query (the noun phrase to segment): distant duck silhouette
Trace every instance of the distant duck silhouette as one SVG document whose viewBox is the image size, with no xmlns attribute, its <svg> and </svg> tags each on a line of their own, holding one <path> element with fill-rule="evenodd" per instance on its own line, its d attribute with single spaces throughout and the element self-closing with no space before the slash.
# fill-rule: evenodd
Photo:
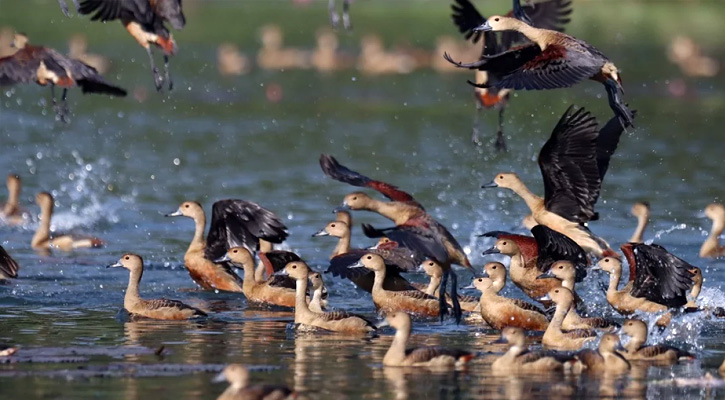
<svg viewBox="0 0 725 400">
<path fill-rule="evenodd" d="M 725 208 L 722 204 L 712 203 L 705 208 L 705 216 L 712 220 L 712 226 L 711 231 L 708 237 L 702 245 L 699 254 L 701 258 L 715 258 L 725 256 L 725 245 L 720 245 L 718 237 L 725 231 Z"/>
<path fill-rule="evenodd" d="M 57 233 L 51 236 L 51 221 L 54 208 L 54 200 L 51 194 L 47 192 L 41 192 L 36 197 L 36 203 L 41 207 L 41 215 L 38 227 L 31 241 L 31 245 L 33 249 L 41 251 L 55 250 L 68 251 L 72 251 L 78 248 L 97 248 L 102 247 L 106 244 L 100 239 L 90 236 L 74 234 L 65 234 Z"/>
<path fill-rule="evenodd" d="M 68 43 L 69 52 L 68 53 L 69 57 L 76 59 L 89 65 L 97 70 L 99 74 L 104 74 L 110 70 L 110 62 L 106 57 L 96 54 L 87 53 L 88 43 L 85 35 L 81 34 L 75 34 L 70 39 Z"/>
<path fill-rule="evenodd" d="M 0 221 L 9 225 L 23 225 L 29 218 L 29 216 L 25 210 L 19 206 L 19 199 L 22 183 L 21 178 L 15 174 L 9 174 L 6 181 L 8 192 L 8 197 L 6 202 L 0 210 Z"/>
<path fill-rule="evenodd" d="M 352 67 L 355 63 L 355 58 L 350 54 L 339 51 L 339 41 L 335 33 L 325 28 L 318 30 L 316 37 L 316 47 L 312 54 L 311 59 L 312 66 L 320 72 L 326 73 Z"/>
<path fill-rule="evenodd" d="M 404 54 L 398 54 L 391 52 L 386 52 L 380 37 L 376 35 L 365 35 L 361 41 L 361 52 L 358 60 L 357 67 L 361 72 L 370 75 L 395 74 L 406 74 L 412 72 L 415 67 L 415 60 L 411 56 Z"/>
<path fill-rule="evenodd" d="M 631 210 L 631 214 L 637 218 L 638 222 L 637 226 L 632 236 L 629 240 L 630 243 L 643 243 L 643 237 L 644 231 L 649 222 L 650 214 L 650 204 L 647 202 L 638 202 L 633 205 Z"/>
<path fill-rule="evenodd" d="M 438 55 L 448 52 L 458 59 L 467 59 L 477 57 L 480 51 L 477 47 L 467 42 L 462 42 L 452 36 L 446 35 L 436 38 L 436 44 L 431 61 L 431 68 L 436 71 L 442 73 L 449 73 L 464 72 L 463 70 L 453 65 Z"/>
<path fill-rule="evenodd" d="M 251 69 L 251 63 L 248 57 L 240 52 L 237 46 L 231 43 L 226 42 L 219 45 L 217 51 L 217 65 L 220 75 L 225 76 L 240 76 L 249 73 Z"/>
<path fill-rule="evenodd" d="M 292 48 L 284 48 L 283 39 L 283 33 L 280 27 L 276 25 L 264 25 L 259 32 L 262 46 L 257 55 L 257 63 L 260 68 L 270 70 L 297 69 L 306 69 L 311 67 L 310 52 Z"/>
</svg>

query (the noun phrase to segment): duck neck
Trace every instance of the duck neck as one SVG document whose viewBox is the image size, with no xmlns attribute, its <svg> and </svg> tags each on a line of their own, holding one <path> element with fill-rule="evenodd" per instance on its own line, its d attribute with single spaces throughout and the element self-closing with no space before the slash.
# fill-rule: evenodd
<svg viewBox="0 0 725 400">
<path fill-rule="evenodd" d="M 532 41 L 536 43 L 540 47 L 542 51 L 545 50 L 548 44 L 548 40 L 546 40 L 546 31 L 544 30 L 533 27 L 523 22 L 516 20 L 516 25 L 514 30 L 518 31 Z"/>
<path fill-rule="evenodd" d="M 549 326 L 555 329 L 560 330 L 562 329 L 562 324 L 568 312 L 572 305 L 557 304 L 555 313 L 552 319 L 549 324 Z"/>
<path fill-rule="evenodd" d="M 616 269 L 610 273 L 610 280 L 609 285 L 607 291 L 607 295 L 615 294 L 618 290 L 619 282 L 620 282 L 621 270 L 616 270 Z"/>
<path fill-rule="evenodd" d="M 534 215 L 542 208 L 543 204 L 543 199 L 530 191 L 523 182 L 518 182 L 512 186 L 511 184 L 511 189 L 524 200 L 527 205 Z"/>
<path fill-rule="evenodd" d="M 696 302 L 695 301 L 698 297 L 701 291 L 702 286 L 702 282 L 696 282 L 693 286 L 691 291 L 690 294 L 690 298 L 692 302 Z"/>
<path fill-rule="evenodd" d="M 40 220 L 38 228 L 32 239 L 31 244 L 32 247 L 40 247 L 44 243 L 49 241 L 50 237 L 50 225 L 53 207 L 53 204 L 42 207 L 41 212 Z"/>
<path fill-rule="evenodd" d="M 648 223 L 648 215 L 640 215 L 636 218 L 638 218 L 638 223 L 636 228 L 632 236 L 629 241 L 633 243 L 643 243 L 643 234 L 646 227 Z"/>
<path fill-rule="evenodd" d="M 437 276 L 431 276 L 430 282 L 429 284 L 424 291 L 425 293 L 429 295 L 434 296 L 436 292 L 440 286 L 441 282 L 441 277 Z"/>
<path fill-rule="evenodd" d="M 626 346 L 626 348 L 629 353 L 633 353 L 637 351 L 644 345 L 646 341 L 645 338 L 637 337 L 632 336 Z"/>
<path fill-rule="evenodd" d="M 393 221 L 396 225 L 400 225 L 406 222 L 412 216 L 409 209 L 409 206 L 403 203 L 397 202 L 385 202 L 375 199 L 371 199 L 367 204 L 365 209 L 376 212 Z"/>
<path fill-rule="evenodd" d="M 721 219 L 713 219 L 713 224 L 711 229 L 710 234 L 703 244 L 701 251 L 701 256 L 708 255 L 702 253 L 708 253 L 718 251 L 719 247 L 719 242 L 718 237 L 722 234 L 725 229 L 725 220 Z"/>
<path fill-rule="evenodd" d="M 372 290 L 373 292 L 382 291 L 383 289 L 383 285 L 385 278 L 385 271 L 384 269 L 382 270 L 376 270 L 374 273 L 374 281 Z"/>
<path fill-rule="evenodd" d="M 570 290 L 573 294 L 574 292 L 574 281 L 570 279 L 565 279 L 561 281 L 561 286 L 565 288 Z"/>
<path fill-rule="evenodd" d="M 347 229 L 345 233 L 342 236 L 338 237 L 338 242 L 332 253 L 331 258 L 333 258 L 336 256 L 347 253 L 350 251 L 351 236 L 350 229 Z"/>
<path fill-rule="evenodd" d="M 19 190 L 15 189 L 11 189 L 9 186 L 8 198 L 3 210 L 4 214 L 7 215 L 13 214 L 17 210 L 19 199 Z"/>
<path fill-rule="evenodd" d="M 301 319 L 300 317 L 305 314 L 309 314 L 310 312 L 308 305 L 306 301 L 306 296 L 307 292 L 308 282 L 307 278 L 302 279 L 296 279 L 295 305 L 295 323 L 299 323 Z"/>
<path fill-rule="evenodd" d="M 265 266 L 260 257 L 260 259 L 255 269 L 254 277 L 257 282 L 265 282 Z M 265 253 L 273 251 L 273 247 L 272 243 L 262 239 L 259 239 L 259 253 Z"/>
<path fill-rule="evenodd" d="M 131 311 L 134 305 L 140 301 L 139 286 L 140 281 L 142 277 L 143 270 L 139 269 L 130 270 L 128 287 L 127 288 L 124 299 L 124 307 L 127 311 Z"/>
<path fill-rule="evenodd" d="M 405 359 L 405 354 L 407 342 L 410 334 L 410 326 L 406 329 L 397 329 L 394 338 L 389 349 L 384 357 L 383 364 L 386 364 L 391 361 L 399 361 Z"/>
<path fill-rule="evenodd" d="M 188 252 L 195 251 L 202 251 L 206 248 L 206 243 L 204 233 L 206 223 L 206 219 L 204 213 L 200 213 L 202 214 L 192 218 L 195 224 L 195 232 L 189 247 Z"/>
<path fill-rule="evenodd" d="M 508 350 L 506 354 L 512 357 L 517 357 L 526 351 L 526 347 L 521 345 L 515 344 L 517 345 L 512 345 Z"/>
<path fill-rule="evenodd" d="M 243 272 L 243 279 L 242 288 L 243 292 L 248 293 L 253 288 L 257 285 L 257 281 L 255 278 L 255 266 L 250 262 L 245 262 L 242 264 Z"/>
<path fill-rule="evenodd" d="M 311 298 L 310 302 L 310 306 L 314 304 L 316 305 L 316 308 L 322 309 L 322 287 L 313 290 L 312 298 Z"/>
</svg>

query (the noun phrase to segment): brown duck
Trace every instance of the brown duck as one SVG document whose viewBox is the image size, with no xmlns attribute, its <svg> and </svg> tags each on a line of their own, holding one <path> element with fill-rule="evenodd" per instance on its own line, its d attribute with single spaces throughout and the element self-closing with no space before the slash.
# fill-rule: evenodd
<svg viewBox="0 0 725 400">
<path fill-rule="evenodd" d="M 295 307 L 295 291 L 287 287 L 281 286 L 273 279 L 263 282 L 256 281 L 255 276 L 255 265 L 254 260 L 249 250 L 243 247 L 233 247 L 227 251 L 226 255 L 214 261 L 219 264 L 228 262 L 237 267 L 241 266 L 244 272 L 244 278 L 242 284 L 242 291 L 249 302 L 286 307 Z"/>
<path fill-rule="evenodd" d="M 599 346 L 596 350 L 589 349 L 578 352 L 575 356 L 586 368 L 588 372 L 596 374 L 610 373 L 619 374 L 628 372 L 631 368 L 630 364 L 618 351 L 624 350 L 619 339 L 615 334 L 607 333 L 602 336 Z"/>
<path fill-rule="evenodd" d="M 725 256 L 725 246 L 719 244 L 718 238 L 725 230 L 725 208 L 722 204 L 712 203 L 705 208 L 705 215 L 713 222 L 710 234 L 702 245 L 699 254 L 701 258 L 715 258 Z"/>
<path fill-rule="evenodd" d="M 627 319 L 623 324 L 621 332 L 631 338 L 625 347 L 625 351 L 619 351 L 627 360 L 649 361 L 668 364 L 673 364 L 680 360 L 686 359 L 691 360 L 695 358 L 692 354 L 668 345 L 661 344 L 645 346 L 648 332 L 647 325 L 642 321 L 635 319 Z"/>
<path fill-rule="evenodd" d="M 41 192 L 36 197 L 36 203 L 41 207 L 41 213 L 39 225 L 31 241 L 31 247 L 36 250 L 43 251 L 51 250 L 72 251 L 79 248 L 96 248 L 103 247 L 105 244 L 102 240 L 94 237 L 75 234 L 56 234 L 51 237 L 50 230 L 52 216 L 54 208 L 54 200 L 51 194 L 47 192 Z"/>
<path fill-rule="evenodd" d="M 249 372 L 247 368 L 240 364 L 230 364 L 224 368 L 222 372 L 213 379 L 213 382 L 222 382 L 227 381 L 230 385 L 216 400 L 280 400 L 297 398 L 297 394 L 286 386 L 278 385 L 250 385 L 249 380 Z"/>
<path fill-rule="evenodd" d="M 570 369 L 573 358 L 550 351 L 530 351 L 526 343 L 526 339 L 524 330 L 518 327 L 507 327 L 502 330 L 500 339 L 495 342 L 509 345 L 508 351 L 494 361 L 491 366 L 492 370 L 496 373 L 515 373 L 548 372 L 561 371 Z"/>
<path fill-rule="evenodd" d="M 556 306 L 556 310 L 542 338 L 542 344 L 547 347 L 559 350 L 580 350 L 584 344 L 596 338 L 596 332 L 590 329 L 581 329 L 565 330 L 563 327 L 563 322 L 570 311 L 573 307 L 574 298 L 572 292 L 562 286 L 551 290 L 547 296 Z"/>
<path fill-rule="evenodd" d="M 0 210 L 0 220 L 5 223 L 11 225 L 21 225 L 25 223 L 28 217 L 24 210 L 19 205 L 19 198 L 21 190 L 21 178 L 15 174 L 9 174 L 6 183 L 8 191 L 8 197 L 6 202 Z"/>
</svg>

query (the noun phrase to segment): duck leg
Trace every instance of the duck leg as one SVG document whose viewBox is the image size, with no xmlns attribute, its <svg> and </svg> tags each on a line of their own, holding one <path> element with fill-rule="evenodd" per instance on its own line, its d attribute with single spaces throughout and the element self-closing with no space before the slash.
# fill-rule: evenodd
<svg viewBox="0 0 725 400">
<path fill-rule="evenodd" d="M 173 82 L 170 76 L 169 67 L 169 56 L 165 54 L 164 57 L 164 73 L 165 78 L 164 78 L 168 83 L 168 90 L 171 91 L 173 90 Z"/>
<path fill-rule="evenodd" d="M 501 151 L 505 152 L 507 151 L 507 147 L 504 135 L 503 136 L 504 108 L 503 104 L 499 104 L 498 126 L 497 135 L 495 143 L 495 147 L 497 151 Z"/>
<path fill-rule="evenodd" d="M 350 4 L 352 0 L 343 0 L 342 13 L 343 26 L 348 31 L 352 29 L 352 27 L 349 12 Z"/>
<path fill-rule="evenodd" d="M 472 131 L 471 141 L 476 145 L 481 145 L 479 137 L 479 120 L 481 111 L 483 107 L 481 106 L 480 101 L 476 98 L 476 108 L 474 116 Z"/>
<path fill-rule="evenodd" d="M 64 88 L 62 93 L 61 104 L 61 120 L 66 123 L 68 123 L 69 122 L 67 117 L 69 113 L 69 108 L 67 102 L 67 93 L 68 89 Z"/>
<path fill-rule="evenodd" d="M 149 57 L 150 66 L 152 70 L 155 86 L 158 92 L 162 90 L 163 83 L 163 79 L 160 75 L 157 67 L 156 66 L 150 46 L 145 48 Z"/>
<path fill-rule="evenodd" d="M 620 94 L 619 84 L 612 79 L 607 79 L 604 83 L 608 96 L 609 104 L 611 108 L 618 117 L 624 128 L 630 126 L 634 127 L 633 122 L 634 117 L 632 112 L 622 100 Z"/>
<path fill-rule="evenodd" d="M 459 324 L 462 316 L 462 312 L 457 293 L 457 275 L 451 268 L 450 272 L 451 278 L 451 288 L 450 292 L 453 309 L 453 315 L 455 319 L 457 324 Z M 445 290 L 444 286 L 441 291 Z"/>
<path fill-rule="evenodd" d="M 339 24 L 340 18 L 335 9 L 335 0 L 329 0 L 328 5 L 328 10 L 329 14 L 330 22 L 333 28 L 337 28 Z"/>
</svg>

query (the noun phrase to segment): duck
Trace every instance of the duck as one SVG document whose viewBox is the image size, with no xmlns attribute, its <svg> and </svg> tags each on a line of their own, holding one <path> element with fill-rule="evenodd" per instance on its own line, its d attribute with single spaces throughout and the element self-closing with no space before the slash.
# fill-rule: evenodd
<svg viewBox="0 0 725 400">
<path fill-rule="evenodd" d="M 407 54 L 402 54 L 392 51 L 386 51 L 382 40 L 380 36 L 374 34 L 370 34 L 362 37 L 360 45 L 361 49 L 356 68 L 365 74 L 371 75 L 394 74 L 407 74 L 413 71 L 417 67 L 415 58 Z"/>
<path fill-rule="evenodd" d="M 513 31 L 524 35 L 531 43 L 511 48 L 492 56 L 482 55 L 479 61 L 467 64 L 454 61 L 445 53 L 445 58 L 459 67 L 464 68 L 482 70 L 496 74 L 500 77 L 493 82 L 477 86 L 519 90 L 540 90 L 570 87 L 588 78 L 603 84 L 607 93 L 610 107 L 622 125 L 633 125 L 634 114 L 620 98 L 623 91 L 620 72 L 613 62 L 600 51 L 588 43 L 556 30 L 536 28 L 525 22 L 515 18 L 493 15 L 478 27 L 472 29 L 472 32 L 494 32 Z"/>
<path fill-rule="evenodd" d="M 560 286 L 559 280 L 554 277 L 541 276 L 549 270 L 555 261 L 568 260 L 576 267 L 575 281 L 581 282 L 587 273 L 588 260 L 585 251 L 568 237 L 551 229 L 544 225 L 535 225 L 531 230 L 533 237 L 498 231 L 483 233 L 483 237 L 493 237 L 497 240 L 491 248 L 483 252 L 483 255 L 498 254 L 508 255 L 510 259 L 509 267 L 512 282 L 531 298 L 539 302 L 553 288 Z M 548 307 L 552 304 L 544 302 L 544 306 Z"/>
<path fill-rule="evenodd" d="M 383 365 L 390 367 L 421 367 L 444 368 L 454 368 L 464 366 L 477 356 L 476 354 L 466 350 L 445 348 L 441 347 L 428 347 L 406 348 L 407 343 L 410 336 L 412 325 L 411 316 L 403 311 L 389 313 L 386 317 L 384 321 L 377 325 L 380 329 L 385 326 L 391 326 L 396 330 L 395 335 L 390 347 L 383 358 Z"/>
<path fill-rule="evenodd" d="M 325 312 L 324 308 L 326 304 L 326 300 L 323 299 L 327 293 L 322 276 L 319 272 L 314 272 L 309 274 L 309 280 L 311 285 L 312 291 L 311 299 L 309 303 L 309 308 L 312 312 L 321 313 Z"/>
<path fill-rule="evenodd" d="M 719 245 L 718 237 L 725 231 L 725 208 L 722 204 L 712 203 L 705 208 L 705 215 L 713 221 L 712 227 L 709 235 L 701 247 L 699 254 L 701 258 L 715 258 L 725 256 L 725 245 Z"/>
<path fill-rule="evenodd" d="M 229 364 L 224 368 L 222 372 L 213 379 L 213 382 L 222 382 L 227 381 L 230 385 L 216 400 L 265 400 L 280 399 L 278 400 L 297 398 L 297 394 L 292 390 L 285 386 L 279 385 L 249 385 L 249 372 L 247 368 L 240 364 Z"/>
<path fill-rule="evenodd" d="M 217 49 L 217 68 L 220 75 L 225 77 L 240 76 L 244 75 L 250 72 L 251 68 L 251 62 L 247 56 L 240 51 L 236 44 L 230 42 L 220 43 Z"/>
<path fill-rule="evenodd" d="M 429 284 L 413 283 L 414 287 L 430 296 L 437 297 L 441 281 L 442 281 L 443 271 L 442 267 L 435 260 L 425 260 L 420 267 L 430 279 Z M 473 312 L 479 310 L 479 299 L 473 296 L 459 295 L 458 299 L 462 310 L 468 312 Z M 452 301 L 448 300 L 449 305 L 452 305 Z"/>
<path fill-rule="evenodd" d="M 378 310 L 384 313 L 388 313 L 398 311 L 403 311 L 424 317 L 436 317 L 440 315 L 439 301 L 434 297 L 426 294 L 416 289 L 403 291 L 393 291 L 385 290 L 383 283 L 386 273 L 386 268 L 384 259 L 378 255 L 373 253 L 369 253 L 362 256 L 359 261 L 347 268 L 365 268 L 374 272 L 374 282 L 372 290 L 372 294 L 373 302 Z"/>
<path fill-rule="evenodd" d="M 126 269 L 130 272 L 128 285 L 124 299 L 124 308 L 132 315 L 159 320 L 186 320 L 196 318 L 202 318 L 208 315 L 204 312 L 177 300 L 170 300 L 165 298 L 148 300 L 142 299 L 139 294 L 139 284 L 143 274 L 143 260 L 141 256 L 129 253 L 124 255 L 115 263 L 107 266 L 107 268 L 121 267 Z"/>
<path fill-rule="evenodd" d="M 684 308 L 689 309 L 697 309 L 698 307 L 696 301 L 701 291 L 703 282 L 704 281 L 701 269 L 696 267 L 688 271 L 691 273 L 691 278 L 693 282 L 693 285 L 689 295 L 688 296 L 688 301 Z"/>
<path fill-rule="evenodd" d="M 659 362 L 667 364 L 673 364 L 680 360 L 691 360 L 695 357 L 690 353 L 671 346 L 662 344 L 645 346 L 648 332 L 647 326 L 643 321 L 635 319 L 626 319 L 622 326 L 622 333 L 630 338 L 628 343 L 624 346 L 625 350 L 619 353 L 628 360 L 647 361 Z"/>
<path fill-rule="evenodd" d="M 542 338 L 542 344 L 547 347 L 559 350 L 580 350 L 584 344 L 596 339 L 596 332 L 591 329 L 581 329 L 565 330 L 563 327 L 563 322 L 571 309 L 573 308 L 574 296 L 570 290 L 561 286 L 551 290 L 547 296 L 556 306 L 556 310 Z"/>
<path fill-rule="evenodd" d="M 619 374 L 628 372 L 631 368 L 630 364 L 618 351 L 624 350 L 618 336 L 612 333 L 605 333 L 602 337 L 598 347 L 596 350 L 589 349 L 583 350 L 575 354 L 575 358 L 583 364 L 588 372 L 596 374 L 609 373 Z"/>
<path fill-rule="evenodd" d="M 508 350 L 494 361 L 491 366 L 493 373 L 515 373 L 522 372 L 526 373 L 535 372 L 547 372 L 562 371 L 570 369 L 573 358 L 556 353 L 552 351 L 530 351 L 526 343 L 525 331 L 519 327 L 508 326 L 501 331 L 500 339 L 493 343 L 508 344 Z"/>
<path fill-rule="evenodd" d="M 373 332 L 377 329 L 373 323 L 363 316 L 340 310 L 319 313 L 311 311 L 306 300 L 306 296 L 310 269 L 304 261 L 296 261 L 287 264 L 283 270 L 277 272 L 277 274 L 295 279 L 296 283 L 296 290 L 294 310 L 295 318 L 295 324 L 300 324 L 309 327 L 314 327 L 335 332 L 356 334 Z"/>
<path fill-rule="evenodd" d="M 176 211 L 165 215 L 169 217 L 189 217 L 195 222 L 195 232 L 191 242 L 184 256 L 184 263 L 192 279 L 205 290 L 216 290 L 234 292 L 243 292 L 242 281 L 232 270 L 232 266 L 215 263 L 213 260 L 224 257 L 230 247 L 242 246 L 253 252 L 259 249 L 261 239 L 271 243 L 282 243 L 288 236 L 287 228 L 278 216 L 271 211 L 253 202 L 237 199 L 228 199 L 215 202 L 212 207 L 212 218 L 207 238 L 203 237 L 206 224 L 206 215 L 202 207 L 198 202 L 186 201 L 181 204 Z"/>
<path fill-rule="evenodd" d="M 249 302 L 285 307 L 291 308 L 295 306 L 295 291 L 287 287 L 275 285 L 273 279 L 266 282 L 259 282 L 254 278 L 255 270 L 255 265 L 253 257 L 249 250 L 243 247 L 231 247 L 224 256 L 214 260 L 215 263 L 219 264 L 228 262 L 235 266 L 241 266 L 244 272 L 244 276 L 242 284 L 242 291 Z"/>
<path fill-rule="evenodd" d="M 592 329 L 612 331 L 620 326 L 617 323 L 602 317 L 589 317 L 585 318 L 581 317 L 577 311 L 576 306 L 582 303 L 574 289 L 576 270 L 573 264 L 569 261 L 557 261 L 552 266 L 548 272 L 536 278 L 549 278 L 553 277 L 561 281 L 561 286 L 569 290 L 574 295 L 574 306 L 570 308 L 562 324 L 562 330 Z"/>
<path fill-rule="evenodd" d="M 0 219 L 4 223 L 10 225 L 22 225 L 27 221 L 28 217 L 27 213 L 19 206 L 19 199 L 22 183 L 20 176 L 16 174 L 9 174 L 7 177 L 6 183 L 8 191 L 8 197 L 6 202 L 0 210 Z"/>
<path fill-rule="evenodd" d="M 600 193 L 602 182 L 608 168 L 610 159 L 616 149 L 620 137 L 624 129 L 614 117 L 600 130 L 595 117 L 583 108 L 576 109 L 572 104 L 565 112 L 559 120 L 550 137 L 540 151 L 538 161 L 544 183 L 545 194 L 544 199 L 532 193 L 515 173 L 504 172 L 497 174 L 493 181 L 481 187 L 492 188 L 500 187 L 510 189 L 525 201 L 537 223 L 544 225 L 570 238 L 586 251 L 593 254 L 598 258 L 618 255 L 604 240 L 593 234 L 586 225 L 589 221 L 598 220 L 598 214 L 593 210 Z"/>
<path fill-rule="evenodd" d="M 622 245 L 621 249 L 627 259 L 630 269 L 629 281 L 621 291 L 618 287 L 622 271 L 622 263 L 618 258 L 606 257 L 599 261 L 596 268 L 603 270 L 610 275 L 610 281 L 606 293 L 607 300 L 612 307 L 624 316 L 637 311 L 642 311 L 650 313 L 664 312 L 671 308 L 677 308 L 687 305 L 687 291 L 691 289 L 694 284 L 691 271 L 695 267 L 670 253 L 662 246 L 655 244 L 648 245 L 644 244 L 628 243 Z"/>
<path fill-rule="evenodd" d="M 453 316 L 459 323 L 462 314 L 457 294 L 457 276 L 450 266 L 456 264 L 472 270 L 472 266 L 462 247 L 448 229 L 426 212 L 425 208 L 409 194 L 388 183 L 371 179 L 342 165 L 332 155 L 322 154 L 320 158 L 320 165 L 325 175 L 335 180 L 355 186 L 373 189 L 387 197 L 390 201 L 386 202 L 375 199 L 362 192 L 354 192 L 346 195 L 342 204 L 336 209 L 345 211 L 356 210 L 373 211 L 393 221 L 396 227 L 375 230 L 371 225 L 365 232 L 368 237 L 386 237 L 426 258 L 434 259 L 440 264 L 444 271 L 439 298 L 439 308 L 445 311 L 439 315 L 443 318 L 447 308 L 444 294 L 450 275 L 451 281 L 450 297 L 453 303 Z"/>
<path fill-rule="evenodd" d="M 636 217 L 638 222 L 636 228 L 628 242 L 631 243 L 644 243 L 643 234 L 649 222 L 650 214 L 650 206 L 649 202 L 636 202 L 632 207 L 631 214 Z"/>
<path fill-rule="evenodd" d="M 518 299 L 503 297 L 498 294 L 502 287 L 494 284 L 494 280 L 489 277 L 486 271 L 494 269 L 505 273 L 505 268 L 502 263 L 494 262 L 485 264 L 483 276 L 473 279 L 472 287 L 481 292 L 480 300 L 480 309 L 482 317 L 486 323 L 494 329 L 500 330 L 508 326 L 515 326 L 528 330 L 545 331 L 549 323 L 544 312 L 537 307 L 531 304 Z"/>
<path fill-rule="evenodd" d="M 319 72 L 324 73 L 328 73 L 352 67 L 355 62 L 355 55 L 339 51 L 339 41 L 336 34 L 328 28 L 323 28 L 316 31 L 316 46 L 311 56 L 311 65 Z"/>
<path fill-rule="evenodd" d="M 262 45 L 257 55 L 257 63 L 260 68 L 268 70 L 307 69 L 311 67 L 311 57 L 309 51 L 292 48 L 285 48 L 284 45 L 282 29 L 277 25 L 271 23 L 260 28 L 259 33 L 261 39 Z"/>
<path fill-rule="evenodd" d="M 478 27 L 484 24 L 486 20 L 469 0 L 454 0 L 452 18 L 455 25 L 464 37 L 474 43 L 482 42 L 481 57 L 491 57 L 506 51 L 513 43 L 522 41 L 519 34 L 511 32 L 504 32 L 500 41 L 494 32 L 473 31 Z M 495 87 L 495 82 L 502 77 L 495 71 L 475 70 L 474 90 L 476 110 L 473 127 L 472 141 L 476 144 L 480 144 L 479 133 L 479 117 L 482 109 L 493 109 L 498 110 L 498 128 L 495 141 L 495 149 L 499 151 L 506 151 L 507 147 L 503 131 L 504 111 L 512 91 L 511 89 Z M 563 32 L 566 24 L 570 22 L 569 16 L 572 11 L 570 0 L 551 0 L 528 4 L 522 7 L 519 0 L 513 0 L 513 10 L 507 14 L 519 17 L 523 14 L 533 26 Z"/>
<path fill-rule="evenodd" d="M 66 102 L 68 89 L 77 86 L 81 87 L 83 93 L 92 93 L 105 94 L 117 97 L 123 97 L 128 94 L 123 88 L 113 85 L 104 78 L 92 67 L 80 61 L 65 56 L 53 49 L 47 47 L 31 45 L 26 35 L 17 33 L 14 37 L 13 46 L 18 50 L 14 54 L 0 58 L 0 86 L 34 82 L 42 86 L 50 85 L 53 106 L 58 118 L 62 121 L 67 122 L 68 107 Z M 55 86 L 63 88 L 61 99 L 62 104 L 58 105 L 55 93 Z"/>
<path fill-rule="evenodd" d="M 7 252 L 1 245 L 0 247 L 0 282 L 5 280 L 17 278 L 18 276 L 19 265 Z"/>
<path fill-rule="evenodd" d="M 105 242 L 100 239 L 93 237 L 74 234 L 57 234 L 51 237 L 50 232 L 51 220 L 54 208 L 54 200 L 51 194 L 47 192 L 41 192 L 36 197 L 36 203 L 40 206 L 41 210 L 40 221 L 37 229 L 31 241 L 31 248 L 41 251 L 55 249 L 68 252 L 80 248 L 99 248 L 104 246 Z"/>
<path fill-rule="evenodd" d="M 86 36 L 82 34 L 75 34 L 68 40 L 68 56 L 72 58 L 83 62 L 92 67 L 101 74 L 104 74 L 110 70 L 110 61 L 105 57 L 97 54 L 87 53 L 88 45 Z"/>
</svg>

